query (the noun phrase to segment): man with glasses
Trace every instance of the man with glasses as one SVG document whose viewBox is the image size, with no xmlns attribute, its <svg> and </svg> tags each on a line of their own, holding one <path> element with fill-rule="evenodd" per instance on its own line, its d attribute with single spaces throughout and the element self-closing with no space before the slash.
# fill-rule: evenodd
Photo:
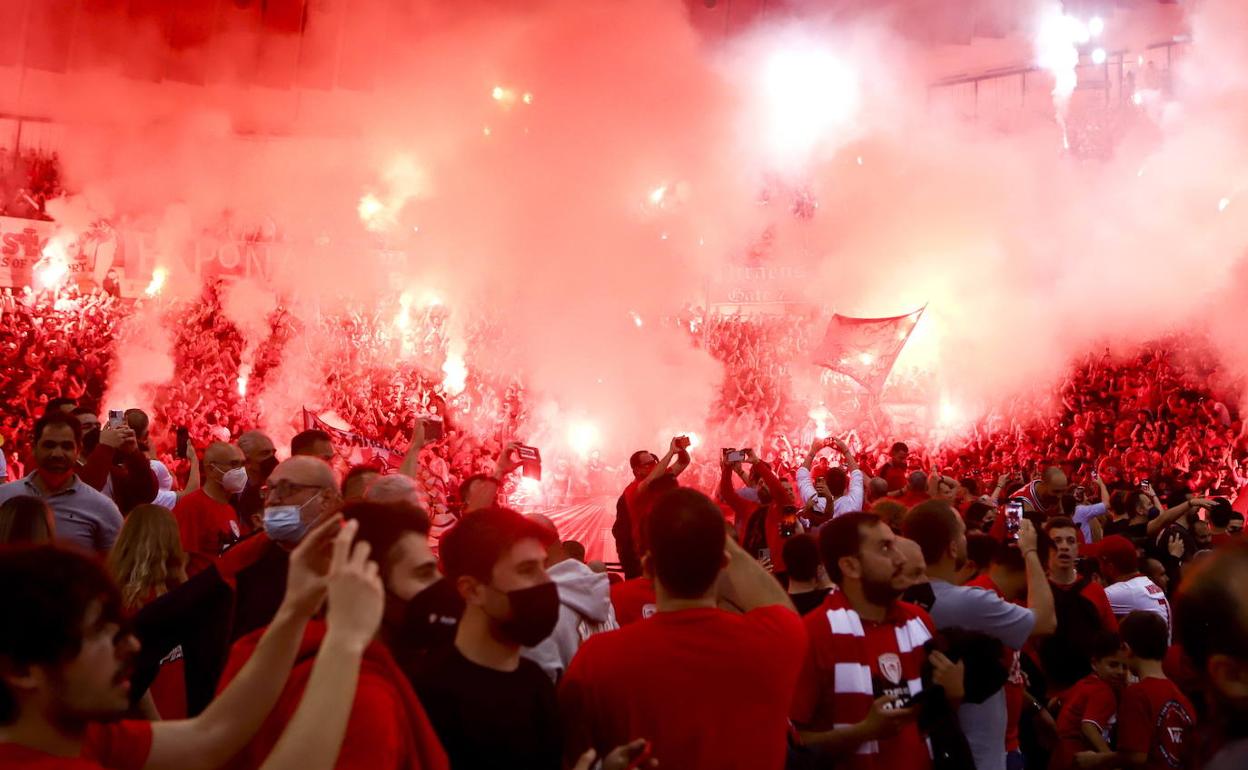
<svg viewBox="0 0 1248 770">
<path fill-rule="evenodd" d="M 282 462 L 273 470 L 260 490 L 264 504 L 262 530 L 226 555 L 225 560 L 233 563 L 224 570 L 235 575 L 236 595 L 235 614 L 231 637 L 236 639 L 271 622 L 284 594 L 289 552 L 293 550 L 315 524 L 340 510 L 342 500 L 333 471 L 323 460 L 306 456 L 294 456 Z M 246 565 L 238 569 L 237 561 L 243 561 Z"/>
<path fill-rule="evenodd" d="M 203 460 L 201 488 L 183 496 L 175 504 L 174 515 L 179 527 L 183 549 L 188 555 L 187 576 L 196 574 L 210 565 L 225 548 L 238 540 L 242 534 L 233 508 L 229 502 L 231 497 L 241 491 L 247 480 L 244 456 L 239 447 L 215 441 L 206 448 Z"/>
</svg>

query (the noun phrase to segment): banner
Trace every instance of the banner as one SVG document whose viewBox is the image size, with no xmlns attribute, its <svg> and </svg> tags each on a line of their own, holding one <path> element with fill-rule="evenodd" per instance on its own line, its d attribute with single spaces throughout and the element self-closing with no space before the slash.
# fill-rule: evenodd
<svg viewBox="0 0 1248 770">
<path fill-rule="evenodd" d="M 738 306 L 787 304 L 805 301 L 804 290 L 808 288 L 809 278 L 803 266 L 767 264 L 758 266 L 725 265 L 707 281 L 707 300 L 710 305 L 731 305 Z"/>
<path fill-rule="evenodd" d="M 374 457 L 388 469 L 398 469 L 402 463 L 402 455 L 393 451 L 381 443 L 352 432 L 334 427 L 325 422 L 304 407 L 303 412 L 303 420 L 304 430 L 320 430 L 328 434 L 335 442 L 343 445 L 373 451 Z"/>
<path fill-rule="evenodd" d="M 815 353 L 815 359 L 820 365 L 849 377 L 874 394 L 879 394 L 897 358 L 926 308 L 925 305 L 912 313 L 888 318 L 858 318 L 834 314 L 828 325 L 823 341 Z"/>
</svg>

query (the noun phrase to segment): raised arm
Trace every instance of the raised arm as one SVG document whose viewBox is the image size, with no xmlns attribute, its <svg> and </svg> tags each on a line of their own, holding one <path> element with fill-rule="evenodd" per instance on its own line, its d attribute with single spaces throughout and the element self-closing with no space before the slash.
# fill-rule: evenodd
<svg viewBox="0 0 1248 770">
<path fill-rule="evenodd" d="M 376 562 L 368 560 L 369 546 L 365 541 L 351 545 L 359 524 L 353 520 L 346 523 L 335 538 L 327 586 L 328 597 L 327 632 L 318 652 L 305 690 L 297 710 L 260 770 L 330 770 L 336 765 L 352 708 L 364 651 L 380 626 L 385 597 Z"/>
<path fill-rule="evenodd" d="M 325 597 L 325 575 L 328 570 L 330 544 L 342 525 L 341 516 L 335 516 L 313 530 L 291 554 L 286 594 L 272 622 L 262 636 L 253 654 L 237 675 L 200 715 L 192 719 L 153 723 L 152 744 L 145 770 L 208 770 L 219 767 L 236 754 L 253 736 L 278 700 L 296 658 L 308 619 L 318 611 Z"/>
<path fill-rule="evenodd" d="M 1198 508 L 1208 508 L 1213 506 L 1211 501 L 1199 498 L 1193 498 L 1165 511 L 1148 523 L 1146 529 L 1147 536 L 1151 538 L 1184 515 Z M 1152 498 L 1157 505 L 1157 499 L 1153 493 Z"/>
<path fill-rule="evenodd" d="M 1052 635 L 1057 630 L 1057 620 L 1054 596 L 1043 565 L 1038 557 L 1038 536 L 1032 521 L 1023 518 L 1019 533 L 1018 546 L 1024 557 L 1027 586 L 1027 605 L 1035 616 L 1035 623 L 1030 636 L 1035 637 Z"/>
<path fill-rule="evenodd" d="M 404 456 L 399 469 L 400 474 L 413 479 L 418 479 L 419 454 L 426 444 L 425 430 L 423 421 L 418 417 L 415 421 L 415 425 L 412 432 L 409 446 Z"/>
</svg>

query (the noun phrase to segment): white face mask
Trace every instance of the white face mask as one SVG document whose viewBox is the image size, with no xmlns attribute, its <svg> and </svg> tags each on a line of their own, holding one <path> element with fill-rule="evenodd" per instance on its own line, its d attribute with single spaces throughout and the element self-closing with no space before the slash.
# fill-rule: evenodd
<svg viewBox="0 0 1248 770">
<path fill-rule="evenodd" d="M 247 481 L 247 473 L 245 468 L 240 467 L 231 469 L 223 474 L 221 481 L 222 487 L 231 494 L 236 494 L 240 492 L 245 488 Z"/>
</svg>

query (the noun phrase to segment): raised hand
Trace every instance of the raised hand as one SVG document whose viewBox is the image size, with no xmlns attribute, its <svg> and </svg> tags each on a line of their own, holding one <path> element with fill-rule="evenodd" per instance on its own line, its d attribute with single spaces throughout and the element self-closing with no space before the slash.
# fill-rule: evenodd
<svg viewBox="0 0 1248 770">
<path fill-rule="evenodd" d="M 385 595 L 377 563 L 369 560 L 370 546 L 367 542 L 352 543 L 359 528 L 358 521 L 351 520 L 341 527 L 333 540 L 331 560 L 327 580 L 328 605 L 327 622 L 327 634 L 361 652 L 371 641 L 379 628 L 384 608 Z"/>
<path fill-rule="evenodd" d="M 336 514 L 306 534 L 303 540 L 290 554 L 286 594 L 282 602 L 304 617 L 311 617 L 319 610 L 326 596 L 326 581 L 332 558 L 332 544 L 342 525 L 342 514 Z"/>
</svg>

